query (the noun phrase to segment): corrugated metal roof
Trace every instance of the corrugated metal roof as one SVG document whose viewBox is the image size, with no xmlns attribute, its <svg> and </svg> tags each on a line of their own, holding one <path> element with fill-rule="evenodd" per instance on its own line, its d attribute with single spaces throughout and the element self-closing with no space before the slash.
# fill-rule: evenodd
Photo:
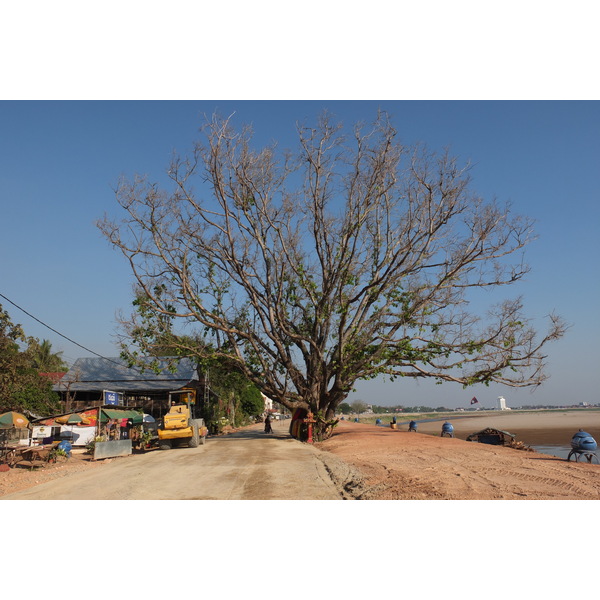
<svg viewBox="0 0 600 600">
<path fill-rule="evenodd" d="M 63 377 L 58 385 L 53 386 L 54 391 L 97 391 L 108 390 L 122 392 L 149 391 L 165 391 L 177 389 L 198 378 L 193 361 L 189 359 L 183 359 L 176 364 L 176 372 L 171 372 L 168 368 L 168 363 L 166 359 L 160 361 L 160 370 L 158 374 L 149 368 L 144 370 L 137 367 L 129 368 L 124 360 L 120 358 L 105 359 L 97 357 L 78 359 L 71 368 Z M 148 359 L 148 365 L 152 359 Z"/>
</svg>

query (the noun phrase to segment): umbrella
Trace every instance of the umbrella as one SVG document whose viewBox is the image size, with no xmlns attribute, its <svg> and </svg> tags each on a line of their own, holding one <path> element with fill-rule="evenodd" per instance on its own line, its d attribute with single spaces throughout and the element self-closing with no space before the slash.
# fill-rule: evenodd
<svg viewBox="0 0 600 600">
<path fill-rule="evenodd" d="M 83 421 L 82 417 L 74 413 L 75 414 L 66 415 L 59 417 L 55 419 L 57 423 L 64 424 L 70 424 L 72 425 L 80 423 Z"/>
<path fill-rule="evenodd" d="M 79 435 L 76 435 L 73 430 L 73 426 L 82 423 L 84 419 L 79 415 L 75 413 L 56 419 L 56 421 L 62 424 L 67 425 L 71 425 L 71 429 L 63 429 L 61 432 L 61 438 L 67 438 L 73 441 L 79 437 Z"/>
<path fill-rule="evenodd" d="M 24 428 L 28 426 L 29 421 L 23 414 L 12 411 L 10 411 L 0 415 L 0 427 L 11 427 Z"/>
</svg>

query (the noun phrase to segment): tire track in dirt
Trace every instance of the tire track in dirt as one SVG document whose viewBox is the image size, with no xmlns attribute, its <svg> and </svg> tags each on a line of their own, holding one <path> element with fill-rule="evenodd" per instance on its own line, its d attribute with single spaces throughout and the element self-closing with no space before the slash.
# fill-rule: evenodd
<svg viewBox="0 0 600 600">
<path fill-rule="evenodd" d="M 539 492 L 552 496 L 569 498 L 575 496 L 582 499 L 598 499 L 600 496 L 599 491 L 587 486 L 583 487 L 565 477 L 560 478 L 547 475 L 538 475 L 530 471 L 522 472 L 515 470 L 488 468 L 487 474 L 494 474 L 495 478 L 500 478 L 506 481 L 512 481 L 517 480 L 521 483 L 526 482 L 531 485 L 533 483 Z M 563 493 L 557 492 L 556 490 L 562 491 Z"/>
</svg>

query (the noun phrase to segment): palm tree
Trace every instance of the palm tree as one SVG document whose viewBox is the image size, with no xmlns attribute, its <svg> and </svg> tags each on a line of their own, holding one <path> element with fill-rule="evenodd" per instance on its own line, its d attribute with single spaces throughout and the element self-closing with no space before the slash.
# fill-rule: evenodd
<svg viewBox="0 0 600 600">
<path fill-rule="evenodd" d="M 40 343 L 37 339 L 30 344 L 29 349 L 33 367 L 41 372 L 55 372 L 69 370 L 62 357 L 63 351 L 52 352 L 52 345 L 50 341 L 45 339 Z"/>
</svg>

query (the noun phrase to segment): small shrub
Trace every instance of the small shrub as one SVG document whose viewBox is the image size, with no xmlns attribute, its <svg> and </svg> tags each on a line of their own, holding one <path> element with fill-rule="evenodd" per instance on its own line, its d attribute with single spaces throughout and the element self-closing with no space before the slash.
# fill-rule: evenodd
<svg viewBox="0 0 600 600">
<path fill-rule="evenodd" d="M 86 445 L 86 453 L 89 454 L 94 454 L 95 447 L 96 443 L 106 441 L 106 440 L 105 436 L 101 435 L 97 436 Z"/>
</svg>

